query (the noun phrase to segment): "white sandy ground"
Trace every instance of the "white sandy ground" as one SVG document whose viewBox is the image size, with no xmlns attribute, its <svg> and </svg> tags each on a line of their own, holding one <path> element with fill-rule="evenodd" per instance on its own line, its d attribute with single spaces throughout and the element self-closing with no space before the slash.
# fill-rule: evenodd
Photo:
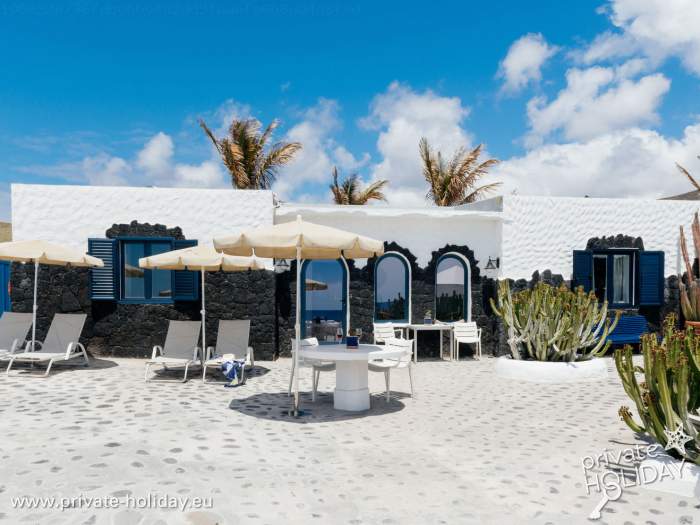
<svg viewBox="0 0 700 525">
<path fill-rule="evenodd" d="M 289 402 L 286 392 L 291 360 L 258 363 L 258 372 L 242 387 L 230 389 L 193 379 L 187 383 L 144 383 L 142 359 L 97 359 L 91 369 L 59 367 L 50 378 L 30 377 L 26 370 L 0 377 L 0 523 L 153 524 L 192 523 L 349 524 L 594 523 L 586 519 L 601 495 L 586 495 L 581 458 L 641 443 L 617 417 L 618 406 L 629 404 L 609 360 L 610 378 L 607 382 L 561 386 L 523 383 L 494 377 L 494 360 L 420 363 L 416 367 L 417 393 L 415 400 L 401 394 L 388 405 L 381 395 L 383 376 L 371 374 L 372 410 L 357 416 L 332 410 L 333 374 L 322 374 L 320 388 L 324 393 L 315 405 L 304 399 L 312 415 L 296 421 L 280 415 Z M 700 501 L 633 487 L 606 508 L 600 523 L 700 523 Z M 23 496 L 77 498 L 116 496 L 123 503 L 119 509 L 101 510 L 86 507 L 63 510 L 12 508 L 12 497 Z M 193 510 L 126 508 L 127 497 L 142 498 L 149 495 L 213 498 L 213 509 Z M 406 371 L 398 371 L 391 382 L 398 392 L 408 391 Z M 304 369 L 304 385 L 309 386 L 309 371 Z"/>
</svg>

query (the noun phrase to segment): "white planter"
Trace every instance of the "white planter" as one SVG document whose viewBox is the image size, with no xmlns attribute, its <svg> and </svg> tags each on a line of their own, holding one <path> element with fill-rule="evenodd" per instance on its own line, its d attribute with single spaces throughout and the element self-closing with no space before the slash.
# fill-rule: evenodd
<svg viewBox="0 0 700 525">
<path fill-rule="evenodd" d="M 649 481 L 641 485 L 645 488 L 673 494 L 689 498 L 700 498 L 700 466 L 694 464 L 687 461 L 684 463 L 664 453 L 658 457 L 645 459 L 640 465 L 640 470 L 646 469 L 644 473 Z M 681 472 L 679 477 L 677 472 Z"/>
<path fill-rule="evenodd" d="M 501 357 L 496 360 L 495 371 L 499 377 L 537 383 L 567 383 L 605 380 L 608 376 L 608 367 L 605 360 L 596 358 L 587 361 L 575 362 L 550 362 L 527 360 L 516 360 L 509 357 Z"/>
</svg>

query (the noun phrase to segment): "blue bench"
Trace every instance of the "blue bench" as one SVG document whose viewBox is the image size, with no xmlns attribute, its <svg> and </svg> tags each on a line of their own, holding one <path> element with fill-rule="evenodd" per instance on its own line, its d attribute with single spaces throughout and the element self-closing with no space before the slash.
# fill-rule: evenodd
<svg viewBox="0 0 700 525">
<path fill-rule="evenodd" d="M 641 335 L 649 332 L 646 319 L 640 315 L 622 315 L 619 320 L 617 325 L 613 331 L 608 335 L 607 339 L 612 345 L 631 344 L 639 344 Z"/>
</svg>

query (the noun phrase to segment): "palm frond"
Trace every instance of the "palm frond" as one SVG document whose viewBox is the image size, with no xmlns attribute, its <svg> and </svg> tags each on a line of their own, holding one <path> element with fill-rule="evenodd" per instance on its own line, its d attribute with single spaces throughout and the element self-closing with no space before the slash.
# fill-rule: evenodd
<svg viewBox="0 0 700 525">
<path fill-rule="evenodd" d="M 295 153 L 301 149 L 301 143 L 278 143 L 266 150 L 266 146 L 278 124 L 276 120 L 270 123 L 261 134 L 262 125 L 257 119 L 250 118 L 242 120 L 234 119 L 230 124 L 227 137 L 218 139 L 201 119 L 199 124 L 215 146 L 220 155 L 225 166 L 230 174 L 233 186 L 240 189 L 265 189 L 270 187 L 274 181 L 279 167 L 289 162 Z"/>
<path fill-rule="evenodd" d="M 681 173 L 684 174 L 695 188 L 696 190 L 700 191 L 700 185 L 689 172 L 688 170 L 678 163 L 676 163 L 676 166 Z"/>
</svg>

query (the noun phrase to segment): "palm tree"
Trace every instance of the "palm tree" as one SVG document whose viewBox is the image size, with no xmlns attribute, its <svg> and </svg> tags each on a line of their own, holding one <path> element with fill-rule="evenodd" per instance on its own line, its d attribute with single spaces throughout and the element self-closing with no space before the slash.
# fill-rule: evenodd
<svg viewBox="0 0 700 525">
<path fill-rule="evenodd" d="M 451 206 L 474 202 L 500 185 L 500 182 L 491 183 L 476 187 L 478 180 L 487 174 L 489 168 L 498 163 L 497 159 L 491 159 L 478 163 L 482 144 L 470 151 L 460 147 L 451 160 L 446 163 L 440 152 L 433 152 L 426 138 L 420 138 L 419 149 L 423 165 L 423 174 L 429 185 L 429 190 L 425 198 L 432 200 L 437 206 Z"/>
<path fill-rule="evenodd" d="M 676 166 L 682 174 L 683 174 L 689 179 L 690 183 L 694 186 L 696 190 L 700 191 L 700 185 L 690 173 L 688 170 L 678 163 L 676 163 Z M 698 156 L 698 159 L 700 159 L 700 156 Z"/>
<path fill-rule="evenodd" d="M 274 119 L 261 134 L 261 123 L 255 119 L 238 120 L 234 119 L 229 127 L 228 136 L 218 139 L 204 121 L 200 119 L 199 124 L 215 146 L 230 174 L 233 187 L 240 189 L 269 189 L 274 181 L 280 167 L 291 161 L 295 153 L 301 149 L 302 145 L 297 142 L 288 143 L 278 142 L 266 148 L 268 142 L 279 123 Z"/>
<path fill-rule="evenodd" d="M 346 205 L 365 205 L 371 200 L 386 200 L 385 196 L 381 190 L 384 186 L 388 184 L 388 180 L 380 180 L 372 183 L 362 189 L 358 175 L 354 174 L 346 178 L 339 185 L 337 167 L 333 166 L 333 182 L 330 186 L 335 204 Z"/>
</svg>

